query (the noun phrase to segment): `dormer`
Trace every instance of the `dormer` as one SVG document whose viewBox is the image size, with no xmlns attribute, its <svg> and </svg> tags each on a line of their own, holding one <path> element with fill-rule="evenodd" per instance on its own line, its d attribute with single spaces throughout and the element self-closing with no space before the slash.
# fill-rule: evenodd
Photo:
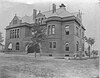
<svg viewBox="0 0 100 78">
<path fill-rule="evenodd" d="M 44 24 L 46 22 L 44 22 L 46 19 L 45 15 L 43 15 L 39 10 L 39 12 L 36 17 L 35 22 L 35 23 Z"/>
<path fill-rule="evenodd" d="M 21 22 L 20 18 L 15 14 L 14 18 L 12 20 L 9 24 L 9 26 L 19 26 Z"/>
</svg>

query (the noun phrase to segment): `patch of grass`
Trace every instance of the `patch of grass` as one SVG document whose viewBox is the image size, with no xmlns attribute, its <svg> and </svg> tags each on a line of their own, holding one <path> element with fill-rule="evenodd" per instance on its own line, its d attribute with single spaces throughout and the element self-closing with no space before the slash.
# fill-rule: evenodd
<svg viewBox="0 0 100 78">
<path fill-rule="evenodd" d="M 16 78 L 16 76 L 12 75 L 4 66 L 1 70 L 0 68 L 0 78 Z"/>
</svg>

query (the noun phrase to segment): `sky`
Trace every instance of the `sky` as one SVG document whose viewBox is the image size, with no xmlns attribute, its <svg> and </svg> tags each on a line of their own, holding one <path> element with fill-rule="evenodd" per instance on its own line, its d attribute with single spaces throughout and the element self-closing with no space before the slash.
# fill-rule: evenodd
<svg viewBox="0 0 100 78">
<path fill-rule="evenodd" d="M 99 23 L 100 19 L 100 0 L 0 0 L 0 33 L 1 31 L 3 36 L 5 39 L 6 30 L 5 32 L 6 25 L 7 27 L 13 18 L 16 13 L 18 17 L 19 16 L 21 17 L 25 15 L 32 15 L 32 13 L 33 9 L 37 9 L 39 12 L 39 10 L 44 11 L 50 10 L 52 9 L 52 5 L 54 2 L 57 6 L 58 8 L 60 4 L 63 3 L 66 5 L 66 9 L 70 12 L 79 12 L 77 11 L 81 10 L 83 14 L 82 15 L 82 22 L 83 24 L 86 29 L 85 34 L 87 37 L 91 37 L 95 39 L 96 42 L 95 43 L 93 47 L 95 49 L 99 49 L 100 51 L 100 40 L 99 42 L 100 38 L 100 31 L 99 33 L 100 27 L 100 21 Z"/>
</svg>

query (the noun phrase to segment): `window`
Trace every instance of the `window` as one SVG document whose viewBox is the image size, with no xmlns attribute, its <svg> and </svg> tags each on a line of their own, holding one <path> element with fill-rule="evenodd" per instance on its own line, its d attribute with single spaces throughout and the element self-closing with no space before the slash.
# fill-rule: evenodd
<svg viewBox="0 0 100 78">
<path fill-rule="evenodd" d="M 52 47 L 52 42 L 49 42 L 49 45 L 51 49 Z"/>
<path fill-rule="evenodd" d="M 49 42 L 50 49 L 51 48 L 56 48 L 56 42 Z"/>
<path fill-rule="evenodd" d="M 48 35 L 55 34 L 55 25 L 49 25 L 48 28 Z"/>
<path fill-rule="evenodd" d="M 19 33 L 20 35 L 19 30 L 19 29 L 17 29 L 17 38 L 19 38 Z"/>
<path fill-rule="evenodd" d="M 53 48 L 56 48 L 56 42 L 53 42 Z"/>
<path fill-rule="evenodd" d="M 37 24 L 37 19 L 35 21 Z"/>
<path fill-rule="evenodd" d="M 78 52 L 79 50 L 79 42 L 77 40 L 76 49 Z"/>
<path fill-rule="evenodd" d="M 15 28 L 15 35 L 14 33 L 16 39 L 16 33 L 17 33 Z"/>
<path fill-rule="evenodd" d="M 15 38 L 19 38 L 20 33 L 19 30 L 20 29 L 12 29 L 14 30 L 10 30 L 10 39 Z"/>
<path fill-rule="evenodd" d="M 19 42 L 17 42 L 16 45 L 16 50 L 19 50 Z"/>
<path fill-rule="evenodd" d="M 10 40 L 12 38 L 12 34 L 13 34 L 12 30 L 10 30 Z"/>
<path fill-rule="evenodd" d="M 13 20 L 13 24 L 17 24 L 17 20 Z"/>
<path fill-rule="evenodd" d="M 66 25 L 65 28 L 65 34 L 68 35 L 69 35 L 69 25 Z"/>
<path fill-rule="evenodd" d="M 49 24 L 48 29 L 48 35 L 51 35 L 51 28 Z"/>
<path fill-rule="evenodd" d="M 44 18 L 41 18 L 41 25 L 43 22 Z"/>
<path fill-rule="evenodd" d="M 65 51 L 69 51 L 69 43 L 67 41 L 65 44 Z"/>
<path fill-rule="evenodd" d="M 55 25 L 52 25 L 52 29 L 51 30 L 52 34 L 55 34 Z"/>
<path fill-rule="evenodd" d="M 41 23 L 41 19 L 39 17 L 38 21 L 39 25 Z"/>
<path fill-rule="evenodd" d="M 12 50 L 12 43 L 9 43 L 8 48 L 8 50 Z"/>
<path fill-rule="evenodd" d="M 12 38 L 14 38 L 14 30 L 12 30 Z"/>
<path fill-rule="evenodd" d="M 76 34 L 78 37 L 78 27 L 76 27 Z"/>
<path fill-rule="evenodd" d="M 43 20 L 45 18 L 40 19 Z"/>
</svg>

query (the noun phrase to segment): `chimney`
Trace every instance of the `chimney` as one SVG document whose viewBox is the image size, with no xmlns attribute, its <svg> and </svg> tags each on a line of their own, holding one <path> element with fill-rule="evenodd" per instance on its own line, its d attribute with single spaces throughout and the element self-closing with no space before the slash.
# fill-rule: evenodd
<svg viewBox="0 0 100 78">
<path fill-rule="evenodd" d="M 35 20 L 37 14 L 37 10 L 35 9 L 33 9 L 33 20 Z"/>
<path fill-rule="evenodd" d="M 63 3 L 58 7 L 63 8 L 61 7 L 66 7 Z"/>
<path fill-rule="evenodd" d="M 63 3 L 58 7 L 65 9 L 66 11 L 66 7 Z"/>
<path fill-rule="evenodd" d="M 56 4 L 52 4 L 52 9 L 53 13 L 56 12 Z"/>
</svg>

